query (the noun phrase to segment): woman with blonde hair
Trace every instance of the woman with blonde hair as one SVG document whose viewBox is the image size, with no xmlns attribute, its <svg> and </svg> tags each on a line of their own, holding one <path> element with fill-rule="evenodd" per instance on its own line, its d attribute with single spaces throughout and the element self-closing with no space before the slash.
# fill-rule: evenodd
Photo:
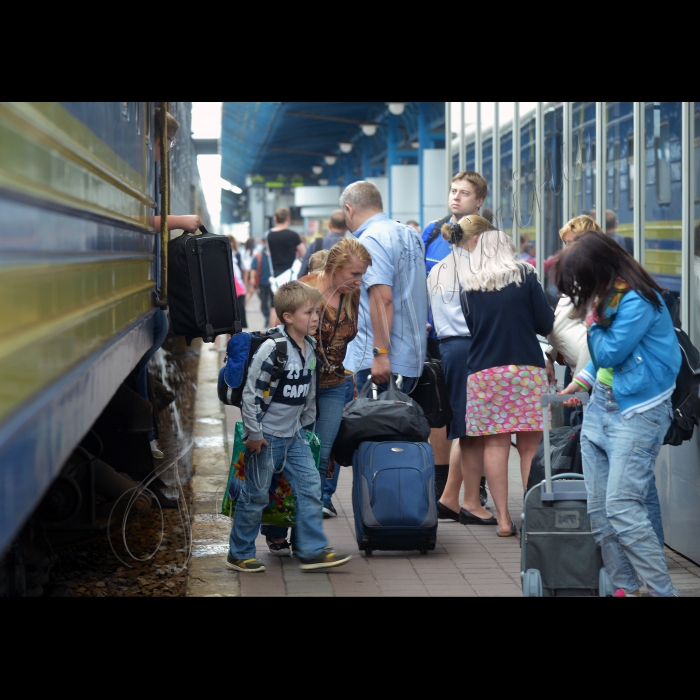
<svg viewBox="0 0 700 700">
<path fill-rule="evenodd" d="M 555 310 L 552 332 L 548 336 L 549 346 L 544 350 L 547 356 L 546 369 L 548 380 L 551 385 L 555 382 L 555 376 L 553 364 L 559 358 L 563 361 L 559 364 L 565 364 L 569 370 L 566 375 L 565 386 L 569 384 L 572 377 L 586 366 L 590 358 L 586 337 L 586 326 L 581 320 L 570 318 L 573 307 L 571 299 L 561 294 Z M 587 231 L 596 231 L 602 233 L 602 229 L 594 219 L 587 215 L 580 215 L 570 220 L 560 229 L 559 234 L 565 246 L 573 242 L 578 236 Z M 546 273 L 551 269 L 545 263 Z"/>
<path fill-rule="evenodd" d="M 363 276 L 372 262 L 371 255 L 355 237 L 342 239 L 329 250 L 323 266 L 319 271 L 303 277 L 299 280 L 317 289 L 321 292 L 320 305 L 320 321 L 315 335 L 320 366 L 320 378 L 318 396 L 318 419 L 315 428 L 321 442 L 320 469 L 321 481 L 324 487 L 323 501 L 324 518 L 337 516 L 326 487 L 327 470 L 332 447 L 338 432 L 345 403 L 352 398 L 354 389 L 353 375 L 346 372 L 343 365 L 348 344 L 357 335 L 360 289 Z M 263 531 L 271 553 L 283 556 L 290 555 L 289 545 L 286 541 L 286 528 L 265 527 Z"/>
<path fill-rule="evenodd" d="M 517 433 L 517 447 L 520 458 L 523 489 L 528 480 L 530 464 L 541 438 L 542 424 L 541 396 L 547 386 L 543 355 L 536 334 L 548 335 L 552 329 L 553 312 L 547 301 L 534 267 L 516 258 L 516 249 L 510 237 L 502 231 L 495 230 L 487 220 L 478 216 L 465 216 L 456 224 L 445 224 L 442 233 L 450 236 L 454 245 L 464 247 L 469 254 L 467 272 L 458 269 L 461 306 L 472 337 L 467 363 L 468 368 L 466 412 L 466 435 L 482 448 L 484 470 L 496 511 L 497 535 L 504 538 L 518 533 L 508 510 L 508 479 L 507 466 L 512 433 Z M 478 505 L 478 498 L 470 504 L 475 509 Z"/>
</svg>

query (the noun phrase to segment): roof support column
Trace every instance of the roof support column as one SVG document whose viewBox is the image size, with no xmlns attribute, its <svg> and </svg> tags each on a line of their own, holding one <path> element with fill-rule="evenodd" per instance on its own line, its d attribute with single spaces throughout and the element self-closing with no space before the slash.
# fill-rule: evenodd
<svg viewBox="0 0 700 700">
<path fill-rule="evenodd" d="M 535 133 L 535 175 L 534 179 L 535 191 L 535 232 L 536 254 L 536 267 L 541 281 L 544 279 L 543 272 L 544 221 L 544 209 L 546 181 L 544 163 L 544 126 L 543 103 L 537 101 L 536 106 Z"/>
<path fill-rule="evenodd" d="M 398 146 L 398 116 L 388 113 L 388 120 L 387 155 L 388 201 L 386 206 L 388 215 L 392 217 L 392 203 L 391 199 L 392 183 L 392 166 L 397 164 L 398 158 L 397 154 Z"/>
<path fill-rule="evenodd" d="M 424 221 L 424 149 L 430 147 L 429 131 L 430 117 L 429 103 L 425 102 L 419 102 L 419 125 L 418 134 L 419 148 L 418 152 L 419 174 L 419 222 L 422 230 L 426 224 Z"/>
<path fill-rule="evenodd" d="M 519 250 L 519 235 L 518 231 L 520 224 L 520 189 L 521 147 L 520 114 L 520 102 L 514 102 L 514 111 L 512 131 L 512 182 L 513 192 L 512 197 L 513 217 L 512 237 L 517 250 Z"/>
<path fill-rule="evenodd" d="M 362 148 L 361 155 L 361 179 L 364 180 L 371 176 L 370 165 L 370 144 L 369 139 L 372 138 L 363 134 L 361 141 Z"/>
<path fill-rule="evenodd" d="M 694 236 L 693 226 L 694 220 L 694 164 L 693 160 L 695 136 L 694 131 L 694 102 L 682 102 L 681 141 L 681 157 L 682 177 L 681 182 L 682 204 L 682 265 L 681 288 L 681 321 L 691 338 L 697 330 L 691 327 L 691 322 L 694 323 L 694 315 L 690 315 L 690 305 L 691 275 L 693 271 Z"/>
<path fill-rule="evenodd" d="M 459 133 L 459 146 L 458 169 L 460 173 L 466 169 L 466 147 L 465 124 L 465 102 L 460 102 L 460 121 L 458 135 Z"/>
<path fill-rule="evenodd" d="M 481 113 L 482 113 L 481 106 L 481 102 L 476 102 L 476 117 L 475 148 L 475 163 L 474 170 L 480 174 L 483 166 L 482 155 L 482 136 Z"/>
</svg>

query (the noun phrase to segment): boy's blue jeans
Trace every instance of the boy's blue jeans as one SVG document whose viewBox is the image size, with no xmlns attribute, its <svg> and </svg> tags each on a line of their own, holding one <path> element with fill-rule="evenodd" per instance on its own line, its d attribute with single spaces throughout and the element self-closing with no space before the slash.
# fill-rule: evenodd
<svg viewBox="0 0 700 700">
<path fill-rule="evenodd" d="M 611 388 L 596 382 L 592 394 L 590 406 L 586 412 L 581 433 L 581 446 L 591 528 L 595 539 L 601 547 L 603 561 L 615 587 L 631 591 L 638 590 L 644 581 L 653 596 L 670 596 L 677 593 L 668 573 L 663 547 L 654 530 L 646 504 L 650 487 L 654 482 L 655 461 L 672 418 L 669 399 L 656 407 L 623 419 Z"/>
<path fill-rule="evenodd" d="M 295 497 L 296 505 L 295 548 L 301 560 L 311 560 L 323 551 L 327 544 L 323 528 L 320 479 L 303 428 L 293 436 L 286 438 L 263 434 L 268 446 L 263 445 L 259 456 L 245 450 L 245 481 L 235 509 L 230 537 L 230 554 L 235 559 L 255 558 L 256 552 L 255 542 L 260 526 L 262 511 L 269 502 L 269 489 L 273 472 L 282 469 Z"/>
<path fill-rule="evenodd" d="M 318 419 L 315 425 L 315 430 L 319 437 L 321 444 L 319 473 L 320 477 L 319 488 L 325 487 L 328 461 L 341 422 L 346 393 L 346 383 L 336 387 L 320 388 L 319 393 L 319 412 Z M 274 539 L 287 538 L 287 528 L 275 526 L 262 526 L 261 533 L 268 537 Z M 297 552 L 298 550 L 297 534 L 292 533 L 292 541 Z"/>
</svg>

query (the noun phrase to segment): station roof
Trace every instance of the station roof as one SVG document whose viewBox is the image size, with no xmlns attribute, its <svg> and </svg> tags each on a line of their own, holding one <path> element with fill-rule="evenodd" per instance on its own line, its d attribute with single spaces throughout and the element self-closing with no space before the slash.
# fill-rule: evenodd
<svg viewBox="0 0 700 700">
<path fill-rule="evenodd" d="M 246 177 L 252 174 L 300 176 L 306 181 L 314 177 L 312 167 L 324 164 L 324 156 L 344 156 L 339 147 L 342 142 L 356 144 L 363 136 L 361 125 L 377 124 L 377 133 L 365 141 L 371 150 L 371 158 L 375 161 L 386 153 L 388 104 L 384 102 L 224 102 L 221 140 L 222 156 L 221 177 L 241 187 L 246 184 Z M 418 102 L 408 102 L 400 119 L 401 138 L 409 149 L 408 141 L 418 135 Z M 431 110 L 431 123 L 443 119 L 444 103 L 426 103 L 434 106 Z"/>
</svg>

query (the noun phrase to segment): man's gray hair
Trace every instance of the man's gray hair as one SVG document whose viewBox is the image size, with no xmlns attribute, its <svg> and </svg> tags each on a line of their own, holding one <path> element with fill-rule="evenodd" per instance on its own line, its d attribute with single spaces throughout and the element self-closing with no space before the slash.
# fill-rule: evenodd
<svg viewBox="0 0 700 700">
<path fill-rule="evenodd" d="M 348 204 L 358 211 L 372 210 L 379 211 L 383 211 L 383 205 L 381 195 L 378 188 L 372 183 L 365 181 L 357 181 L 347 186 L 343 192 L 339 201 L 341 208 Z"/>
</svg>

